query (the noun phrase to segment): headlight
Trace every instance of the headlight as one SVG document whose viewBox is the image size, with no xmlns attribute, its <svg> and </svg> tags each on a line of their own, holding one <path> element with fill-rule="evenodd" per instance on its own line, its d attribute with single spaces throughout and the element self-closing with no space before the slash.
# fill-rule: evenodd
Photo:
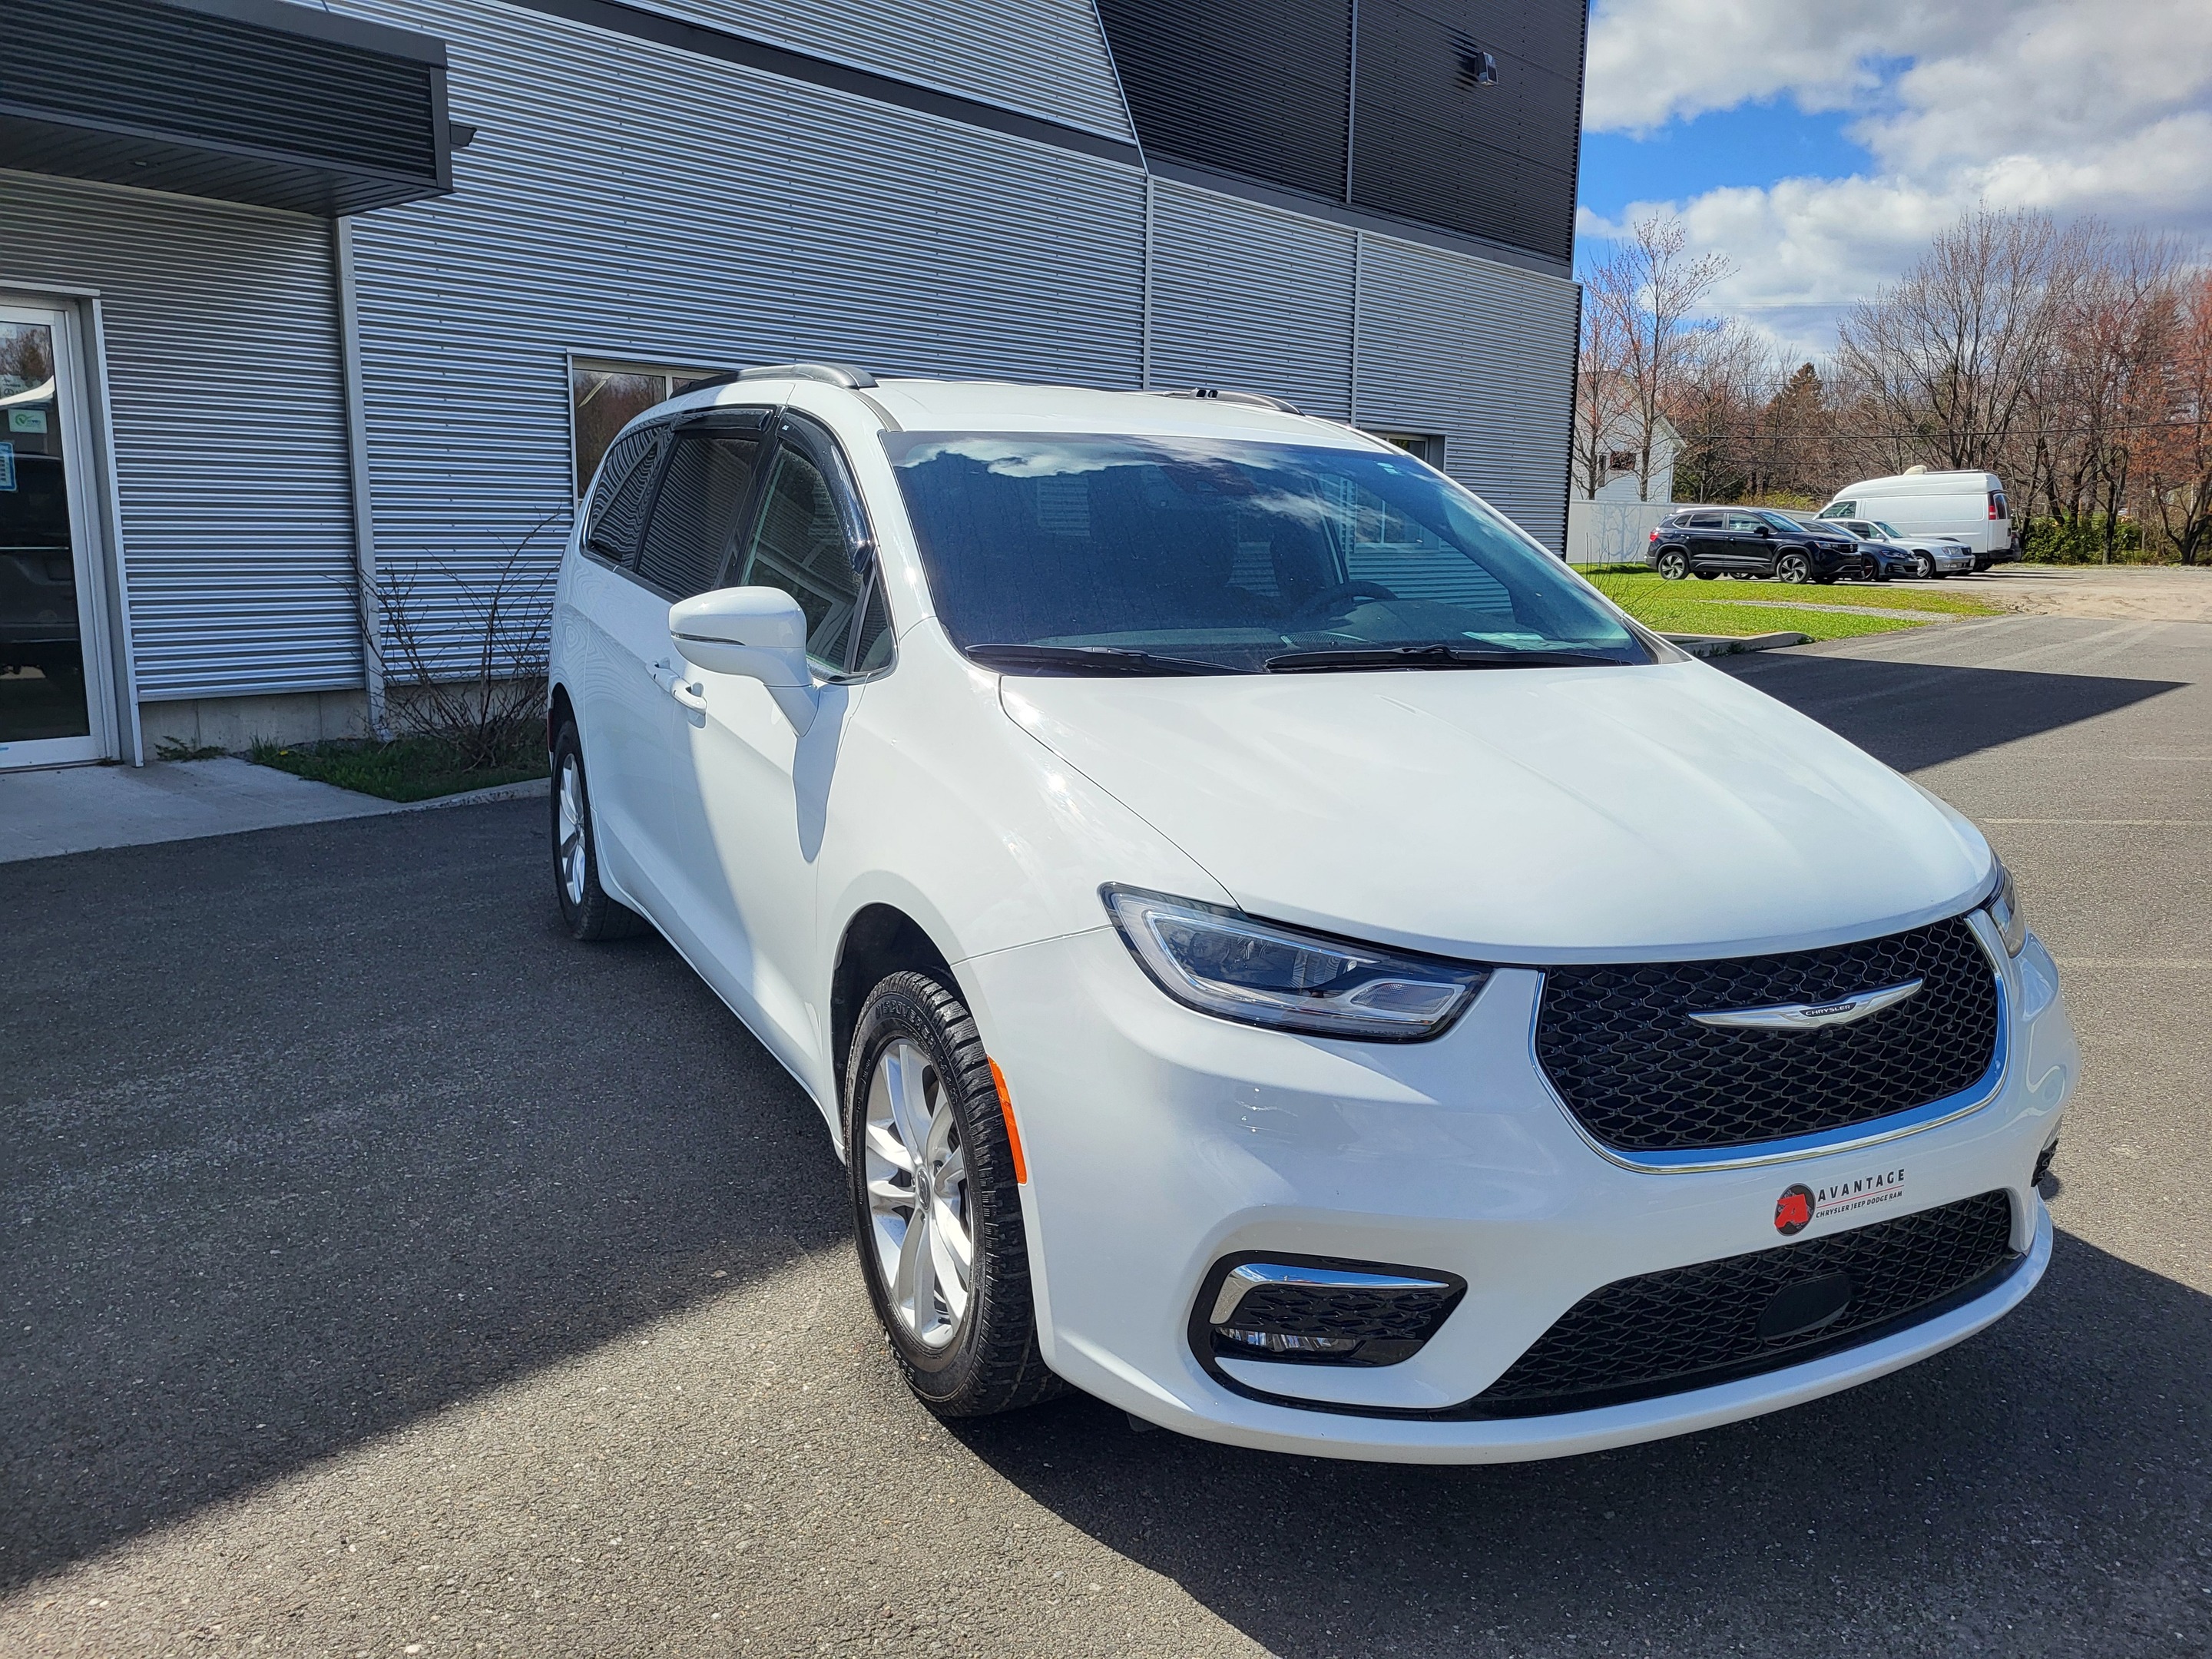
<svg viewBox="0 0 2212 1659">
<path fill-rule="evenodd" d="M 1489 977 L 1489 969 L 1358 945 L 1249 919 L 1237 911 L 1109 884 L 1101 894 L 1123 939 L 1150 977 L 1170 996 L 1190 1007 L 1238 1022 L 1335 1037 L 1387 1041 L 1417 1041 L 1438 1035 L 1461 1013 Z"/>
<path fill-rule="evenodd" d="M 1999 861 L 1993 890 L 1985 908 L 2000 932 L 2008 955 L 2017 956 L 2024 946 L 2027 933 L 2027 926 L 2019 902 L 2014 881 L 2008 869 Z"/>
</svg>

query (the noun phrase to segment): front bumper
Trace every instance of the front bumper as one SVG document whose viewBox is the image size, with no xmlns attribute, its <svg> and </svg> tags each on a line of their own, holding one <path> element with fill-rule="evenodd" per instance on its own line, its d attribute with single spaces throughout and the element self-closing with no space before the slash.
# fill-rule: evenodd
<svg viewBox="0 0 2212 1659">
<path fill-rule="evenodd" d="M 1109 927 L 962 962 L 957 975 L 1010 1089 L 1030 1173 L 1024 1197 L 1043 1352 L 1056 1371 L 1085 1390 L 1161 1425 L 1232 1444 L 1343 1457 L 1438 1462 L 1516 1461 L 1630 1443 L 1758 1414 L 1854 1385 L 1951 1345 L 1998 1318 L 2032 1289 L 2050 1256 L 2050 1224 L 2031 1177 L 2078 1073 L 2078 1052 L 2040 945 L 2007 966 L 2006 1066 L 1988 1103 L 1949 1121 L 1878 1143 L 1723 1168 L 1660 1173 L 1626 1167 L 1583 1136 L 1537 1067 L 1529 1046 L 1540 974 L 1500 969 L 1460 1023 L 1437 1041 L 1407 1046 L 1327 1042 L 1242 1026 L 1184 1010 L 1151 985 Z M 1449 1410 L 1480 1393 L 1584 1294 L 1619 1279 L 1788 1244 L 1775 1231 L 1777 1194 L 1792 1182 L 1823 1188 L 1902 1169 L 1901 1196 L 1878 1211 L 1814 1223 L 1821 1232 L 2003 1189 L 2010 1194 L 2019 1267 L 1971 1303 L 1855 1347 L 1717 1386 L 1560 1415 L 1468 1420 L 1371 1414 Z M 1212 1266 L 1245 1250 L 1400 1264 L 1458 1274 L 1468 1292 L 1434 1337 L 1404 1363 L 1363 1369 L 1230 1358 L 1217 1363 L 1233 1381 L 1297 1404 L 1250 1398 L 1209 1376 L 1190 1341 L 1190 1310 Z"/>
</svg>

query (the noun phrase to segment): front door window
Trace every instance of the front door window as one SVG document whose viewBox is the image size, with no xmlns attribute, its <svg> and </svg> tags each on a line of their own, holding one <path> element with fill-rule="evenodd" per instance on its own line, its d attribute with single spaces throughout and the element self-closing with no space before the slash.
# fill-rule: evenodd
<svg viewBox="0 0 2212 1659">
<path fill-rule="evenodd" d="M 70 422 L 76 418 L 62 313 L 0 305 L 0 767 L 100 758 L 105 746 L 95 736 L 95 701 L 86 667 L 93 616 L 87 586 Z"/>
</svg>

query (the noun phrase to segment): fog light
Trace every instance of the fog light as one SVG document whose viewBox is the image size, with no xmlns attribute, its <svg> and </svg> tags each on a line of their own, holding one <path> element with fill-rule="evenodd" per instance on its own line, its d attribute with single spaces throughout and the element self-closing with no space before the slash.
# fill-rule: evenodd
<svg viewBox="0 0 2212 1659">
<path fill-rule="evenodd" d="M 1351 1354 L 1361 1346 L 1356 1338 L 1314 1336 L 1229 1327 L 1217 1328 L 1216 1336 L 1227 1342 L 1243 1345 L 1273 1356 L 1340 1356 Z"/>
<path fill-rule="evenodd" d="M 1218 1264 L 1208 1276 L 1193 1316 L 1193 1338 L 1202 1357 L 1361 1366 L 1390 1365 L 1411 1358 L 1435 1334 L 1464 1292 L 1466 1284 L 1455 1275 L 1368 1263 L 1299 1257 L 1231 1257 Z"/>
</svg>

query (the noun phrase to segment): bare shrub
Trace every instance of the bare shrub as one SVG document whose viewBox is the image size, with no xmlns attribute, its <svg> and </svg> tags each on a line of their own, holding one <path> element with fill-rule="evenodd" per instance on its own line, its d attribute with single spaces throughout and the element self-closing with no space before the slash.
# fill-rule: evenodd
<svg viewBox="0 0 2212 1659">
<path fill-rule="evenodd" d="M 551 592 L 557 577 L 557 560 L 548 556 L 541 538 L 567 515 L 565 509 L 550 514 L 512 544 L 503 544 L 503 559 L 488 575 L 471 579 L 442 561 L 430 560 L 401 572 L 381 573 L 373 590 L 361 595 L 364 638 L 373 641 L 386 692 L 379 738 L 428 737 L 449 744 L 466 768 L 490 767 L 507 762 L 526 745 L 541 744 L 547 688 Z"/>
</svg>

